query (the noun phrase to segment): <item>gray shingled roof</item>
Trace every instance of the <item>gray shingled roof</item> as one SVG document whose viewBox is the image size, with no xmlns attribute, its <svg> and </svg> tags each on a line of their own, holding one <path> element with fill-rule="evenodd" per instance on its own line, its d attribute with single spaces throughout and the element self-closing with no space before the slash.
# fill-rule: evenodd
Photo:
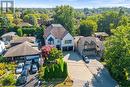
<svg viewBox="0 0 130 87">
<path fill-rule="evenodd" d="M 110 36 L 105 32 L 97 32 L 93 34 L 97 35 L 95 36 Z"/>
<path fill-rule="evenodd" d="M 31 55 L 35 55 L 40 53 L 41 52 L 36 49 L 32 47 L 32 44 L 26 41 L 26 42 L 23 43 L 15 46 L 9 49 L 8 50 L 5 54 L 4 57 L 13 57 L 24 56 Z"/>
<path fill-rule="evenodd" d="M 10 43 L 22 43 L 26 41 L 31 42 L 31 43 L 35 42 L 35 39 L 37 38 L 33 37 L 17 37 L 13 39 L 13 41 L 12 39 Z"/>
<path fill-rule="evenodd" d="M 99 40 L 99 39 L 95 37 L 90 36 L 88 37 L 81 37 L 79 40 L 80 43 L 81 41 L 83 45 L 85 42 L 86 41 L 89 43 L 93 42 L 92 41 L 98 46 L 100 50 L 104 50 L 103 42 Z"/>
<path fill-rule="evenodd" d="M 15 36 L 16 34 L 16 32 L 9 32 L 4 34 L 0 37 L 12 36 Z"/>
<path fill-rule="evenodd" d="M 68 35 L 68 31 L 60 24 L 53 24 L 48 27 L 47 28 L 44 33 L 44 36 L 47 37 L 51 34 L 56 38 L 59 39 L 65 38 L 64 37 L 67 33 Z"/>
</svg>

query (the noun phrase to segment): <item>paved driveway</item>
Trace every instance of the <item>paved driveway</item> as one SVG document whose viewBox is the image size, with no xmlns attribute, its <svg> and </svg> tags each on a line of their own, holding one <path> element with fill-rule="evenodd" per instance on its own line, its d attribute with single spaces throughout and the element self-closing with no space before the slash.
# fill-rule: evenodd
<svg viewBox="0 0 130 87">
<path fill-rule="evenodd" d="M 109 72 L 105 69 L 101 63 L 96 60 L 92 60 L 89 64 L 85 64 L 81 57 L 76 53 L 72 52 L 64 52 L 64 60 L 67 62 L 68 66 L 68 72 L 70 77 L 74 82 L 73 87 L 86 87 L 83 85 L 87 82 L 89 82 L 89 87 L 114 87 L 116 86 L 116 82 L 113 80 L 109 74 Z"/>
</svg>

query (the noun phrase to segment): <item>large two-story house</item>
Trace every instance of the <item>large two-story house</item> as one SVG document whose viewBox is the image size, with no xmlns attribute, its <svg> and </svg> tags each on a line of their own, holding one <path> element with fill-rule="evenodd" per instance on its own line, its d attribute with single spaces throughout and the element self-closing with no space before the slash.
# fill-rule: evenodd
<svg viewBox="0 0 130 87">
<path fill-rule="evenodd" d="M 44 33 L 45 44 L 48 45 L 52 45 L 59 49 L 59 50 L 66 51 L 70 50 L 74 50 L 74 40 L 71 34 L 60 24 L 52 24 L 48 27 L 47 27 Z"/>
</svg>

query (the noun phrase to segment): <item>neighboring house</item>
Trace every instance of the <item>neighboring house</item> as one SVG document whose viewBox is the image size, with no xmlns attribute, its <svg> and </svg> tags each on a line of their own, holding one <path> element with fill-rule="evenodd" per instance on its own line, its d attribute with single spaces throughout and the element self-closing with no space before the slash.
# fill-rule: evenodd
<svg viewBox="0 0 130 87">
<path fill-rule="evenodd" d="M 94 57 L 92 56 L 102 57 L 104 48 L 102 41 L 101 42 L 98 38 L 94 37 L 90 37 L 92 36 L 88 37 L 80 37 L 78 41 L 77 42 L 77 46 L 76 46 L 78 51 L 81 55 L 85 55 L 87 56 Z"/>
<path fill-rule="evenodd" d="M 5 45 L 3 41 L 0 41 L 0 55 L 2 55 L 2 53 L 6 50 Z"/>
<path fill-rule="evenodd" d="M 74 39 L 74 47 L 75 51 L 78 51 L 77 47 L 78 49 L 78 43 L 76 42 L 78 42 L 80 38 L 85 37 L 83 36 L 75 36 Z"/>
<path fill-rule="evenodd" d="M 34 47 L 33 46 L 35 45 L 29 42 L 26 41 L 21 44 L 14 46 L 9 49 L 8 50 L 5 54 L 4 57 L 5 57 L 9 60 L 13 61 L 17 60 L 21 61 L 32 60 L 33 61 L 34 60 L 38 60 L 40 57 L 40 51 Z"/>
<path fill-rule="evenodd" d="M 17 32 L 8 32 L 10 33 L 6 33 L 1 36 L 2 40 L 3 42 L 4 40 L 5 45 L 10 44 L 10 42 L 13 38 L 17 36 L 16 33 Z"/>
<path fill-rule="evenodd" d="M 60 24 L 52 24 L 48 27 L 47 28 L 44 33 L 45 43 L 47 45 L 52 45 L 59 49 L 63 51 L 74 50 L 74 40 L 71 34 Z"/>
<path fill-rule="evenodd" d="M 34 37 L 18 37 L 14 38 L 14 39 L 10 41 L 11 46 L 14 46 L 22 43 L 26 41 L 27 41 L 36 45 L 37 46 L 36 38 Z"/>
<path fill-rule="evenodd" d="M 97 32 L 93 34 L 93 36 L 98 38 L 102 41 L 104 41 L 106 37 L 110 36 L 106 33 L 104 32 Z"/>
</svg>

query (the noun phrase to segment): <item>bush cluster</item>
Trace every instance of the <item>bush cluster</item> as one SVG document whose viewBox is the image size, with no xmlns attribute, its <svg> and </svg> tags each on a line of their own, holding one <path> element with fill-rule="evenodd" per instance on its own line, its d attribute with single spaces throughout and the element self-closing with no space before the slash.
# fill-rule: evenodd
<svg viewBox="0 0 130 87">
<path fill-rule="evenodd" d="M 16 81 L 14 77 L 14 74 L 10 74 L 6 76 L 5 76 L 2 81 L 2 85 L 5 86 L 15 85 Z"/>
<path fill-rule="evenodd" d="M 67 63 L 65 62 L 61 59 L 60 59 L 59 63 L 50 65 L 51 66 L 47 66 L 44 71 L 44 79 L 46 80 L 56 78 L 66 78 L 68 74 L 67 69 Z"/>
</svg>

